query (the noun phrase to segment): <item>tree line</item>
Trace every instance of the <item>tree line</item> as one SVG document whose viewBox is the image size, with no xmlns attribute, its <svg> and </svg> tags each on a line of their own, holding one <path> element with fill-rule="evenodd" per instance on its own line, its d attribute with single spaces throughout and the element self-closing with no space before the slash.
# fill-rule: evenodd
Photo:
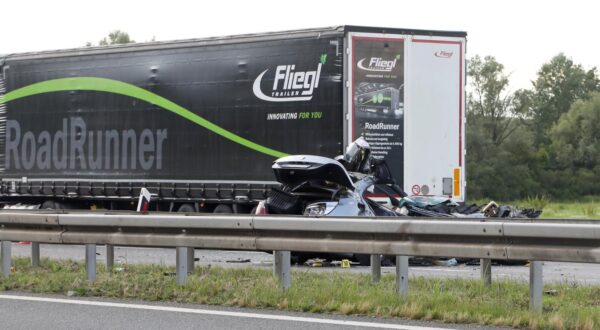
<svg viewBox="0 0 600 330">
<path fill-rule="evenodd" d="M 544 196 L 560 200 L 573 200 L 588 195 L 600 195 L 600 80 L 596 68 L 586 70 L 582 65 L 574 63 L 572 59 L 561 53 L 542 65 L 530 87 L 513 92 L 509 91 L 509 75 L 504 71 L 504 66 L 491 56 L 473 56 L 468 63 L 469 92 L 467 102 L 467 191 L 469 199 L 489 198 L 503 200 L 513 200 L 535 196 Z"/>
</svg>

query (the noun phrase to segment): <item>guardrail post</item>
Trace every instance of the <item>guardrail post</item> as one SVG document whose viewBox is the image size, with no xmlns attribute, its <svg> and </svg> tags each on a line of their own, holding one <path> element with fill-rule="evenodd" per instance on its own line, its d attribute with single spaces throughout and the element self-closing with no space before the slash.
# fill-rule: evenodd
<svg viewBox="0 0 600 330">
<path fill-rule="evenodd" d="M 85 257 L 86 262 L 86 266 L 87 280 L 92 281 L 96 280 L 96 245 L 94 244 L 86 244 L 86 259 Z"/>
<path fill-rule="evenodd" d="M 381 255 L 377 254 L 378 255 L 371 255 L 370 258 L 371 267 L 372 281 L 376 283 L 380 281 L 381 275 Z"/>
<path fill-rule="evenodd" d="M 278 279 L 280 285 L 284 290 L 289 288 L 291 285 L 291 276 L 290 271 L 291 265 L 291 255 L 290 251 L 273 251 L 274 259 L 273 267 L 274 274 Z"/>
<path fill-rule="evenodd" d="M 485 286 L 490 288 L 492 281 L 492 276 L 491 259 L 482 259 L 484 258 L 480 259 L 481 277 Z"/>
<path fill-rule="evenodd" d="M 39 267 L 40 263 L 40 243 L 36 242 L 31 242 L 31 263 L 32 267 Z"/>
<path fill-rule="evenodd" d="M 191 273 L 195 270 L 194 269 L 195 263 L 194 265 L 195 259 L 195 249 L 191 247 L 189 247 L 187 253 L 187 262 L 188 272 Z"/>
<path fill-rule="evenodd" d="M 396 291 L 399 295 L 404 296 L 408 296 L 408 267 L 409 269 L 408 260 L 409 256 L 396 256 Z"/>
<path fill-rule="evenodd" d="M 530 300 L 530 310 L 538 313 L 542 312 L 542 304 L 543 282 L 543 267 L 541 261 L 530 261 L 530 288 L 529 292 Z"/>
<path fill-rule="evenodd" d="M 107 243 L 105 247 L 106 249 L 106 261 L 105 259 L 106 267 L 107 271 L 112 271 L 114 264 L 114 245 L 108 244 Z"/>
<path fill-rule="evenodd" d="M 6 277 L 10 276 L 11 270 L 11 252 L 12 242 L 10 241 L 2 241 L 1 244 L 1 257 L 2 275 Z"/>
<path fill-rule="evenodd" d="M 188 273 L 188 247 L 176 247 L 176 279 L 178 284 L 182 286 L 186 284 L 187 277 Z"/>
</svg>

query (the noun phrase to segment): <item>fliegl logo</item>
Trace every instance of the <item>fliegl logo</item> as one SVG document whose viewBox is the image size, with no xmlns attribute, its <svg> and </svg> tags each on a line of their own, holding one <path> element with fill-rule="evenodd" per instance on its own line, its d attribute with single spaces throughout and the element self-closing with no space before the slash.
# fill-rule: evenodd
<svg viewBox="0 0 600 330">
<path fill-rule="evenodd" d="M 365 58 L 360 59 L 357 64 L 358 68 L 366 71 L 387 72 L 391 72 L 396 66 L 397 62 L 401 55 L 397 55 L 393 60 L 385 60 L 381 57 L 377 57 Z"/>
<path fill-rule="evenodd" d="M 296 65 L 292 64 L 282 65 L 278 65 L 275 70 L 272 90 L 266 94 L 262 91 L 261 86 L 262 79 L 269 70 L 268 68 L 260 74 L 255 80 L 253 86 L 253 92 L 256 97 L 265 101 L 274 102 L 308 101 L 312 99 L 314 90 L 318 88 L 322 65 L 326 63 L 327 55 L 323 53 L 315 71 L 296 71 Z"/>
<path fill-rule="evenodd" d="M 435 56 L 439 58 L 451 58 L 453 54 L 453 52 L 449 51 L 438 51 L 434 53 L 434 57 Z"/>
</svg>

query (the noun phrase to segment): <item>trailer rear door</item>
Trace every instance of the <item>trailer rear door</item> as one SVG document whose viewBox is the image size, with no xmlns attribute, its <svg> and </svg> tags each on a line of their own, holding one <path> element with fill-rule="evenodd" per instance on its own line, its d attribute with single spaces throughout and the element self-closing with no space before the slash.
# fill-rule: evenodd
<svg viewBox="0 0 600 330">
<path fill-rule="evenodd" d="M 465 38 L 353 32 L 347 34 L 347 89 L 347 143 L 362 135 L 371 145 L 375 156 L 386 158 L 397 181 L 410 196 L 447 196 L 455 200 L 462 201 L 465 195 L 464 164 L 464 124 Z"/>
</svg>

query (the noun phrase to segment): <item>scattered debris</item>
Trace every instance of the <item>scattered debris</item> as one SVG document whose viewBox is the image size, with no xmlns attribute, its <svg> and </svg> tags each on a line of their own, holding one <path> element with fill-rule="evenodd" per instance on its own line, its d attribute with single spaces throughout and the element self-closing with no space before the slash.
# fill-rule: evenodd
<svg viewBox="0 0 600 330">
<path fill-rule="evenodd" d="M 313 259 L 309 259 L 304 263 L 306 266 L 313 267 L 326 267 L 331 265 L 332 264 L 325 259 L 315 258 Z"/>
<path fill-rule="evenodd" d="M 427 257 L 413 257 L 409 258 L 409 265 L 412 266 L 432 266 L 433 264 L 433 258 Z"/>
<path fill-rule="evenodd" d="M 554 289 L 550 290 L 548 290 L 544 291 L 545 296 L 546 295 L 555 296 L 560 292 L 558 290 Z"/>
<path fill-rule="evenodd" d="M 453 267 L 458 265 L 458 263 L 457 259 L 453 258 L 449 259 L 445 259 L 447 260 L 441 259 L 437 259 L 433 260 L 433 264 L 437 266 L 442 266 Z"/>
<path fill-rule="evenodd" d="M 117 256 L 116 261 L 115 259 L 116 267 L 114 267 L 114 269 L 115 272 L 121 272 L 125 271 L 125 268 L 127 263 L 127 259 L 123 256 Z"/>
<path fill-rule="evenodd" d="M 392 258 L 386 256 L 382 258 L 381 262 L 381 266 L 386 267 L 390 267 L 395 265 L 393 261 L 391 260 Z"/>
<path fill-rule="evenodd" d="M 227 260 L 226 263 L 248 263 L 252 261 L 249 259 L 245 259 L 237 258 L 239 259 L 231 260 Z"/>
<path fill-rule="evenodd" d="M 340 260 L 333 260 L 328 263 L 329 267 L 330 266 L 345 268 L 351 268 L 351 266 L 356 265 L 360 265 L 360 263 L 359 262 L 351 261 L 348 259 L 344 259 Z"/>
<path fill-rule="evenodd" d="M 70 290 L 68 290 L 66 295 L 69 297 L 79 296 L 79 295 L 76 291 Z"/>
<path fill-rule="evenodd" d="M 448 198 L 440 197 L 412 196 L 414 197 L 405 197 L 401 199 L 399 208 L 409 210 L 407 215 L 412 216 L 437 217 L 454 217 L 487 218 L 491 217 L 506 218 L 537 218 L 542 214 L 542 210 L 533 209 L 531 208 L 520 209 L 516 207 L 508 205 L 498 205 L 494 200 L 483 206 L 479 206 L 475 204 L 469 204 L 455 202 Z"/>
<path fill-rule="evenodd" d="M 486 206 L 482 208 L 481 212 L 487 217 L 495 217 L 497 213 L 498 205 L 498 204 L 493 201 L 490 201 Z"/>
</svg>

